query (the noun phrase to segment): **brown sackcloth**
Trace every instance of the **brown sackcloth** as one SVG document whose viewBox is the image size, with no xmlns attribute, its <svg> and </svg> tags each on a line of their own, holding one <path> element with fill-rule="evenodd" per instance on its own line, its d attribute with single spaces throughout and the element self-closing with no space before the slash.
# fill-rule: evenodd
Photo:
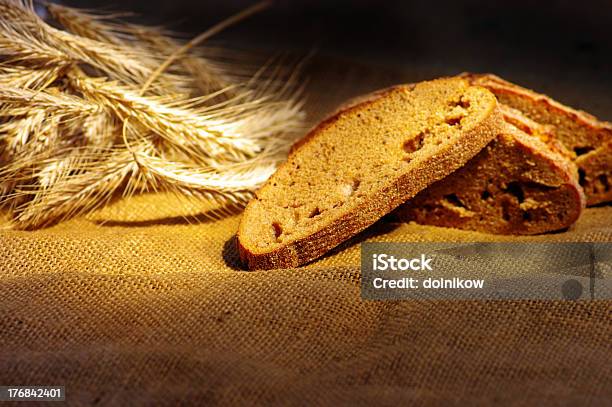
<svg viewBox="0 0 612 407">
<path fill-rule="evenodd" d="M 481 301 L 417 301 L 385 302 L 363 301 L 360 296 L 359 245 L 360 241 L 495 240 L 501 237 L 432 227 L 380 223 L 324 258 L 300 269 L 249 273 L 240 270 L 232 241 L 240 216 L 213 221 L 190 224 L 181 217 L 185 210 L 166 195 L 135 197 L 89 216 L 35 232 L 0 231 L 0 385 L 64 385 L 70 405 L 114 405 L 239 404 L 322 405 L 409 404 L 424 405 L 609 406 L 612 399 L 611 302 Z M 428 74 L 397 77 L 322 66 L 311 80 L 308 106 L 313 121 L 344 99 L 395 82 L 415 82 Z M 612 241 L 612 206 L 588 209 L 576 226 L 566 232 L 516 240 Z"/>
</svg>

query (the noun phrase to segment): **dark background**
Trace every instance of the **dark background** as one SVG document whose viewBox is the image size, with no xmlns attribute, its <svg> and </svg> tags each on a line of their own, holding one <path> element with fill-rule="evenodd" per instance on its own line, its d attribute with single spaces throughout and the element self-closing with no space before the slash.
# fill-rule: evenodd
<svg viewBox="0 0 612 407">
<path fill-rule="evenodd" d="M 588 110 L 605 119 L 612 120 L 612 1 L 487 1 L 479 0 L 457 1 L 281 1 L 275 2 L 266 10 L 219 35 L 216 40 L 232 46 L 266 52 L 290 52 L 300 56 L 316 49 L 315 60 L 350 66 L 367 66 L 371 69 L 389 73 L 389 80 L 415 80 L 467 71 L 492 72 L 558 98 L 567 103 Z M 112 2 L 93 1 L 63 1 L 69 5 L 136 12 L 142 22 L 160 23 L 187 34 L 195 35 L 226 17 L 252 5 L 254 1 L 234 0 L 197 1 L 193 0 L 128 0 Z"/>
</svg>

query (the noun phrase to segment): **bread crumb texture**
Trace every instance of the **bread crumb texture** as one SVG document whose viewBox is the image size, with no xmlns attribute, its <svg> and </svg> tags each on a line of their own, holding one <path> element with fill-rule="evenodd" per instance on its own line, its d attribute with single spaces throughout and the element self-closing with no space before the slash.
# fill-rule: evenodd
<svg viewBox="0 0 612 407">
<path fill-rule="evenodd" d="M 463 74 L 472 84 L 485 87 L 493 92 L 502 104 L 518 110 L 524 115 L 540 124 L 550 126 L 554 129 L 555 137 L 569 152 L 571 158 L 577 165 L 580 175 L 579 181 L 585 192 L 588 205 L 595 205 L 604 202 L 612 201 L 612 123 L 602 121 L 587 113 L 564 105 L 545 95 L 529 90 L 490 74 Z"/>
<path fill-rule="evenodd" d="M 492 123 L 498 123 L 493 118 L 497 113 L 495 97 L 486 89 L 470 85 L 465 79 L 450 78 L 391 88 L 366 101 L 346 108 L 325 121 L 310 132 L 249 204 L 243 216 L 238 235 L 239 243 L 243 253 L 265 253 L 299 240 L 309 238 L 314 242 L 326 239 L 325 233 L 331 234 L 336 244 L 362 229 L 424 188 L 464 164 L 495 136 Z M 349 214 L 359 217 L 357 211 L 370 206 L 378 208 L 358 226 L 346 224 L 347 230 L 325 230 L 327 226 Z"/>
<path fill-rule="evenodd" d="M 459 170 L 429 187 L 397 209 L 393 217 L 405 222 L 414 221 L 423 224 L 450 227 L 502 234 L 536 234 L 567 228 L 575 222 L 584 208 L 585 200 L 577 181 L 576 168 L 563 156 L 551 150 L 541 139 L 527 134 L 509 124 L 505 130 L 482 151 Z"/>
</svg>

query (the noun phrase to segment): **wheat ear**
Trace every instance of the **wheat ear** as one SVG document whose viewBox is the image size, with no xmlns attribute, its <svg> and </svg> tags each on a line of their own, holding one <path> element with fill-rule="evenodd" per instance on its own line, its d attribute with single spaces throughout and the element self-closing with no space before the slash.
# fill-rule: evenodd
<svg viewBox="0 0 612 407">
<path fill-rule="evenodd" d="M 206 59 L 194 47 L 221 29 L 263 6 L 259 5 L 218 25 L 187 43 L 165 35 L 162 29 L 138 26 L 115 21 L 116 15 L 99 15 L 50 4 L 47 9 L 67 31 L 51 27 L 36 15 L 31 2 L 26 0 L 0 0 L 0 56 L 3 60 L 0 71 L 0 201 L 13 211 L 13 227 L 27 229 L 46 226 L 97 209 L 117 197 L 143 192 L 168 191 L 184 197 L 213 202 L 220 206 L 220 214 L 243 205 L 283 158 L 290 141 L 302 130 L 303 112 L 294 86 L 295 78 L 280 78 L 281 72 L 267 66 L 246 80 L 240 81 L 242 66 L 228 72 Z M 146 41 L 146 32 L 155 33 Z"/>
</svg>

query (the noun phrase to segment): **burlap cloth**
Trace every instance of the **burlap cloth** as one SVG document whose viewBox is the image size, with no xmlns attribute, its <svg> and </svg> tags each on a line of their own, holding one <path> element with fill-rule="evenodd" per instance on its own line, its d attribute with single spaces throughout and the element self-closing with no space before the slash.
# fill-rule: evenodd
<svg viewBox="0 0 612 407">
<path fill-rule="evenodd" d="M 364 301 L 360 298 L 359 241 L 496 240 L 494 236 L 432 227 L 379 223 L 321 260 L 299 269 L 248 273 L 240 270 L 232 239 L 239 222 L 239 215 L 221 220 L 191 224 L 179 215 L 202 212 L 203 208 L 180 208 L 169 196 L 136 196 L 90 216 L 34 232 L 0 231 L 0 385 L 64 385 L 70 405 L 209 404 L 381 404 L 414 403 L 420 405 L 609 405 L 612 398 L 611 302 L 605 301 L 588 302 L 503 301 L 419 301 L 385 302 Z M 326 73 L 311 78 L 308 107 L 313 121 L 343 99 L 395 82 L 398 78 L 355 70 L 318 68 Z M 589 209 L 574 228 L 566 232 L 528 239 L 591 241 L 612 241 L 612 206 Z M 422 79 L 414 75 L 398 79 L 406 82 Z"/>
</svg>

